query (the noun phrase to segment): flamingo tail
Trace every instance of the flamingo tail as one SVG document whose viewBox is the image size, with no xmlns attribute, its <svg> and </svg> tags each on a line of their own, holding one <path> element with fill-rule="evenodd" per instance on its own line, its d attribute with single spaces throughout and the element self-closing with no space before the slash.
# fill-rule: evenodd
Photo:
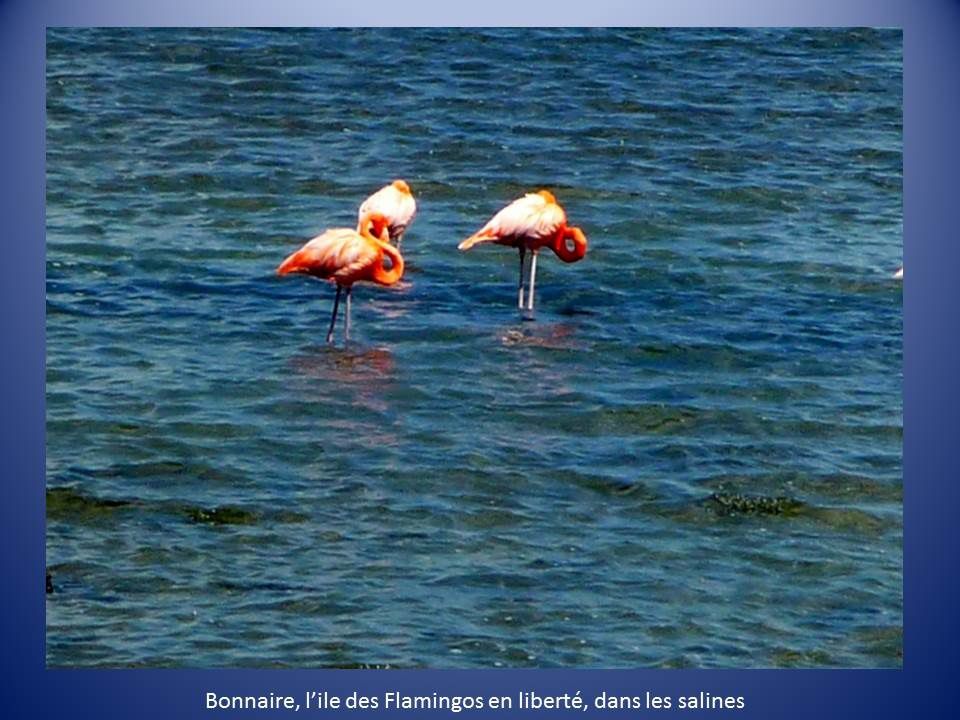
<svg viewBox="0 0 960 720">
<path fill-rule="evenodd" d="M 479 232 L 464 240 L 458 245 L 458 249 L 462 251 L 468 250 L 478 244 L 493 242 L 495 242 L 499 237 L 491 233 Z"/>
<path fill-rule="evenodd" d="M 276 270 L 277 275 L 286 275 L 292 273 L 308 271 L 310 267 L 309 260 L 309 254 L 302 249 L 293 253 L 284 260 Z"/>
</svg>

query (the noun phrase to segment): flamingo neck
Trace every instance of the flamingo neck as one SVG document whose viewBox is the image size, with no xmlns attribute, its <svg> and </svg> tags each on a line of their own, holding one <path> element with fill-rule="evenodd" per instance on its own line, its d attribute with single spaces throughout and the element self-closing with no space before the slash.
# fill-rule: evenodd
<svg viewBox="0 0 960 720">
<path fill-rule="evenodd" d="M 578 261 L 585 256 L 587 248 L 587 240 L 580 228 L 563 226 L 557 233 L 554 239 L 552 249 L 559 258 L 565 262 L 570 263 Z M 568 240 L 572 240 L 573 244 L 572 250 L 568 245 Z"/>
<path fill-rule="evenodd" d="M 389 241 L 389 222 L 381 213 L 373 213 L 364 217 L 359 221 L 357 231 L 362 235 L 368 239 L 378 240 L 385 243 Z"/>
<path fill-rule="evenodd" d="M 373 272 L 373 278 L 374 282 L 384 285 L 392 285 L 399 281 L 404 272 L 405 264 L 402 256 L 397 249 L 388 243 L 375 238 L 374 240 L 382 251 L 380 259 L 374 267 Z M 387 256 L 391 259 L 392 266 L 389 270 L 385 269 L 383 261 L 383 256 Z"/>
</svg>

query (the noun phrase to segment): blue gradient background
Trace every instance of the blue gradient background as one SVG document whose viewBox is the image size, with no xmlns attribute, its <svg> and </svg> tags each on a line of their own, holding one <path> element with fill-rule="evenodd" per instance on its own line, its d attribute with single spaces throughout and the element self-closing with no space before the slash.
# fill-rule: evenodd
<svg viewBox="0 0 960 720">
<path fill-rule="evenodd" d="M 108 2 L 35 2 L 0 0 L 0 192 L 5 260 L 2 265 L 2 402 L 0 409 L 3 480 L 2 556 L 5 593 L 2 664 L 5 716 L 175 717 L 204 715 L 203 691 L 225 694 L 289 693 L 300 697 L 305 689 L 380 694 L 390 688 L 412 693 L 514 694 L 518 691 L 640 694 L 644 691 L 674 695 L 703 691 L 745 696 L 746 707 L 738 717 L 942 717 L 955 715 L 958 619 L 956 518 L 960 456 L 952 442 L 960 438 L 957 320 L 960 203 L 956 185 L 960 109 L 960 2 L 947 0 L 733 2 L 679 0 L 649 8 L 626 1 L 596 0 L 574 8 L 493 0 L 463 8 L 434 9 L 429 2 L 371 2 L 330 9 L 307 2 Z M 905 622 L 904 669 L 896 671 L 53 671 L 44 670 L 44 157 L 44 42 L 46 25 L 453 25 L 480 24 L 539 25 L 545 23 L 563 25 L 849 25 L 896 26 L 904 28 L 904 256 L 909 268 L 904 290 Z M 541 718 L 571 713 L 540 713 Z"/>
</svg>

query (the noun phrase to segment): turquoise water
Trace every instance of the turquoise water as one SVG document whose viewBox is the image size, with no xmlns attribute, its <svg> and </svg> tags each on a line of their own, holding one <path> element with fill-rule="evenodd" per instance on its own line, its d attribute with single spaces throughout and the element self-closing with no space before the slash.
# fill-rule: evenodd
<svg viewBox="0 0 960 720">
<path fill-rule="evenodd" d="M 902 661 L 902 291 L 890 277 L 902 260 L 902 35 L 873 30 L 72 30 L 47 33 L 47 560 L 54 591 L 47 595 L 47 661 L 50 666 L 631 667 L 899 666 Z M 397 176 L 409 180 L 421 210 L 403 242 L 408 271 L 400 288 L 356 287 L 351 343 L 323 344 L 333 293 L 324 283 L 272 274 L 282 258 L 324 227 L 350 225 L 365 195 Z M 570 266 L 542 254 L 535 322 L 522 322 L 516 310 L 516 253 L 490 246 L 459 254 L 455 246 L 511 199 L 548 187 L 591 241 L 586 259 Z"/>
</svg>

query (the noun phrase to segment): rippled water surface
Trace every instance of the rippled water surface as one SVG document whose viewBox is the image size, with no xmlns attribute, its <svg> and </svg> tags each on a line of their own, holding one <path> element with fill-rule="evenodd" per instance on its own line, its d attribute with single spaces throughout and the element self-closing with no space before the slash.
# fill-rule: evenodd
<svg viewBox="0 0 960 720">
<path fill-rule="evenodd" d="M 47 57 L 47 559 L 53 592 L 47 595 L 47 662 L 54 666 L 672 666 L 900 666 L 902 651 L 902 292 L 892 275 L 902 258 L 902 34 L 893 31 L 111 30 L 50 30 Z M 363 197 L 396 176 L 409 180 L 421 209 L 402 246 L 409 268 L 400 288 L 356 287 L 351 343 L 323 343 L 333 292 L 326 283 L 272 274 L 280 259 L 325 227 L 352 224 Z M 517 253 L 493 246 L 459 254 L 455 246 L 512 198 L 543 186 L 552 190 L 591 242 L 585 260 L 568 266 L 549 253 L 540 256 L 536 321 L 523 322 L 516 311 Z"/>
</svg>

